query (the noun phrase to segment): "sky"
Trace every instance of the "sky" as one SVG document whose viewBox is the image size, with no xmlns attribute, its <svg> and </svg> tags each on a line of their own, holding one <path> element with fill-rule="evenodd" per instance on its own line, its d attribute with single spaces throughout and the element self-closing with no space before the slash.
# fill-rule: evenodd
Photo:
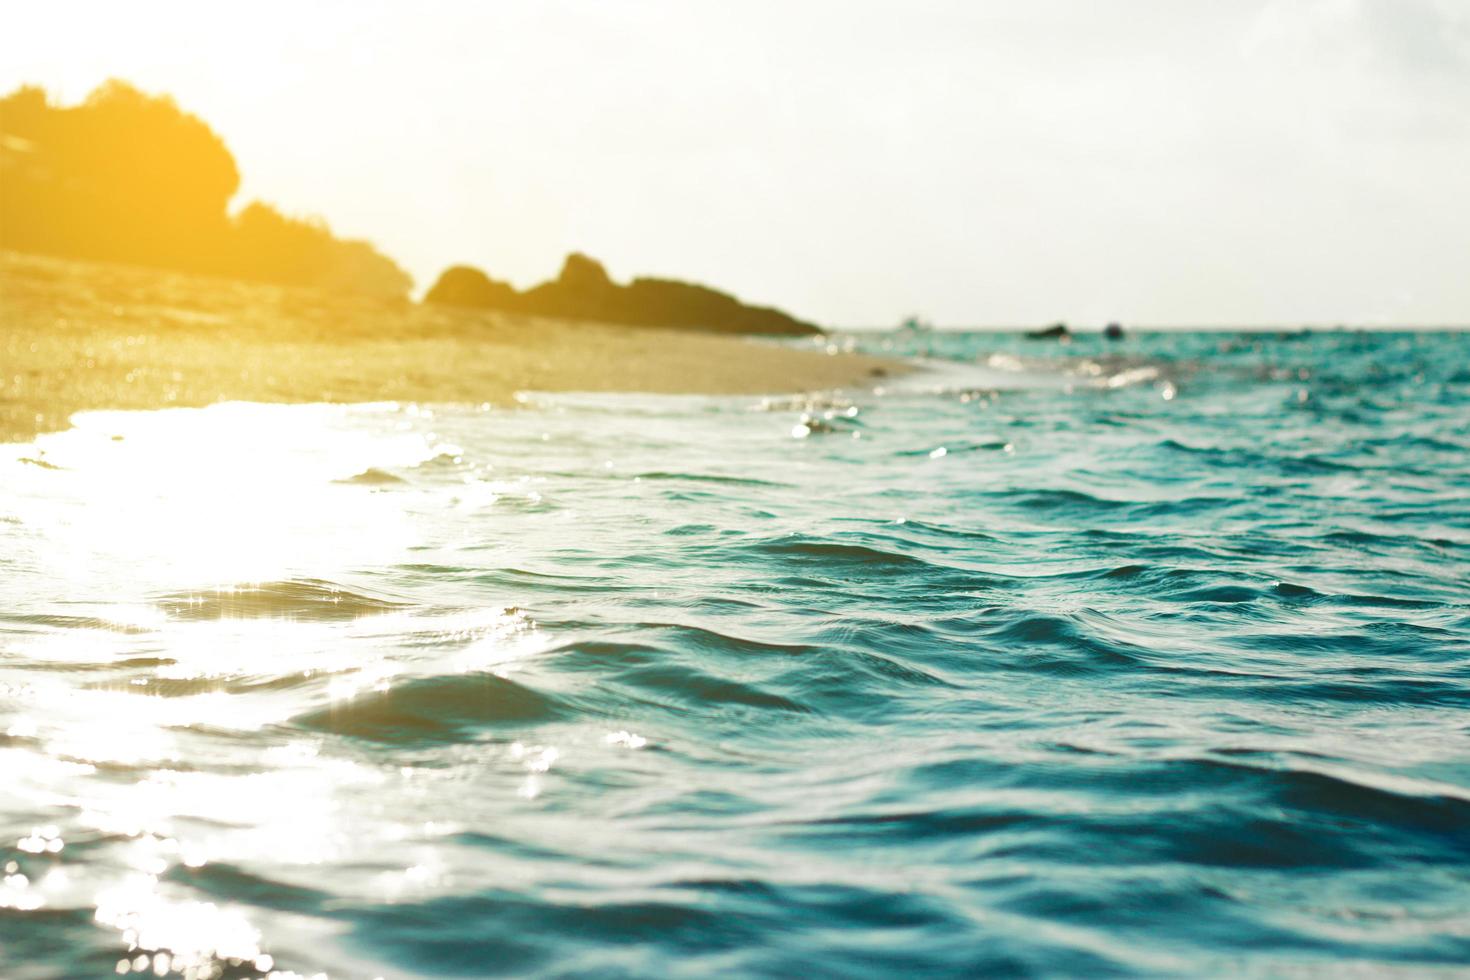
<svg viewBox="0 0 1470 980">
<path fill-rule="evenodd" d="M 467 262 L 523 287 L 554 275 L 569 250 L 601 258 L 616 279 L 647 274 L 704 282 L 831 326 L 892 325 L 912 314 L 942 325 L 1100 324 L 1470 324 L 1470 3 L 1465 0 L 724 0 L 552 0 L 485 2 L 34 0 L 7 5 L 0 34 L 0 91 L 35 82 L 70 103 L 110 76 L 171 95 L 225 138 L 243 173 L 242 195 L 327 219 L 338 234 L 370 238 L 427 287 L 445 266 Z"/>
</svg>

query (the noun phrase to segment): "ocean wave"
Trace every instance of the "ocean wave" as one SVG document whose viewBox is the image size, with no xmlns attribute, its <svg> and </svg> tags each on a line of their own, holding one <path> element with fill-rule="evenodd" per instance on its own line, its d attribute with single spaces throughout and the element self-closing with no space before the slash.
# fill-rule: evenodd
<svg viewBox="0 0 1470 980">
<path fill-rule="evenodd" d="M 1041 975 L 1452 972 L 1464 961 L 1470 807 L 1470 579 L 1463 337 L 1131 333 L 1122 346 L 1081 334 L 1065 347 L 998 335 L 932 333 L 910 341 L 955 368 L 831 395 L 775 400 L 536 397 L 515 410 L 262 408 L 247 475 L 279 508 L 217 509 L 243 478 L 234 442 L 218 467 L 178 456 L 180 421 L 116 415 L 41 441 L 64 471 L 11 466 L 0 518 L 0 832 L 0 974 L 113 975 L 138 957 L 231 948 L 251 955 L 209 960 L 228 975 L 619 974 Z M 848 419 L 857 409 L 862 438 L 793 439 L 779 413 Z M 236 404 L 223 414 L 248 433 L 254 409 Z M 136 496 L 118 498 L 116 473 L 134 473 Z"/>
<path fill-rule="evenodd" d="M 156 605 L 177 620 L 203 620 L 241 618 L 286 618 L 312 621 L 347 620 L 404 609 L 405 603 L 349 589 L 329 581 L 310 579 L 298 579 L 167 594 L 156 598 Z"/>
<path fill-rule="evenodd" d="M 419 678 L 396 683 L 384 690 L 374 690 L 297 715 L 291 721 L 295 727 L 407 748 L 457 741 L 477 732 L 552 720 L 572 711 L 555 698 L 493 673 L 476 673 Z"/>
</svg>

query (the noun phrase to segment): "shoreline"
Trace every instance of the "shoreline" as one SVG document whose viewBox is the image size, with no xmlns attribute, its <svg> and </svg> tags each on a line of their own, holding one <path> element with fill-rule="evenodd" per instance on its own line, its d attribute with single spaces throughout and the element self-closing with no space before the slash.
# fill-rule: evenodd
<svg viewBox="0 0 1470 980">
<path fill-rule="evenodd" d="M 355 403 L 389 401 L 410 403 L 511 404 L 518 391 L 733 395 L 789 394 L 858 386 L 911 371 L 903 362 L 860 354 L 805 350 L 738 335 L 557 320 L 440 308 L 127 266 L 0 252 L 0 443 L 28 442 L 40 433 L 68 428 L 76 411 L 201 407 L 223 401 L 282 403 Z"/>
</svg>

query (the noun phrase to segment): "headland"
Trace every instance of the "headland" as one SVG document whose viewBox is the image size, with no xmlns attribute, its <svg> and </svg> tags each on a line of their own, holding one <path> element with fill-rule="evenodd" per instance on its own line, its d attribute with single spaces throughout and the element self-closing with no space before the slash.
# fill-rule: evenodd
<svg viewBox="0 0 1470 980">
<path fill-rule="evenodd" d="M 63 429 L 75 411 L 200 406 L 231 400 L 292 403 L 392 401 L 507 404 L 522 390 L 722 394 L 784 393 L 859 385 L 904 368 L 883 359 L 697 331 L 644 328 L 542 318 L 131 266 L 0 252 L 0 442 L 27 441 L 38 433 Z"/>
</svg>

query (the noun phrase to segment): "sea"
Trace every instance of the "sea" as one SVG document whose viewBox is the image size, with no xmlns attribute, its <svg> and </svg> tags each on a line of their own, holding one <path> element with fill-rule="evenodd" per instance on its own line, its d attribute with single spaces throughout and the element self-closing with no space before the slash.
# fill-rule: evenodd
<svg viewBox="0 0 1470 980">
<path fill-rule="evenodd" d="M 78 414 L 72 428 L 0 452 L 0 977 L 357 977 L 1470 976 L 1470 333 L 1154 331 L 1042 341 L 1004 332 L 909 331 L 832 335 L 817 345 L 883 354 L 914 365 L 841 393 L 722 397 L 521 393 L 515 405 L 258 405 Z"/>
</svg>

